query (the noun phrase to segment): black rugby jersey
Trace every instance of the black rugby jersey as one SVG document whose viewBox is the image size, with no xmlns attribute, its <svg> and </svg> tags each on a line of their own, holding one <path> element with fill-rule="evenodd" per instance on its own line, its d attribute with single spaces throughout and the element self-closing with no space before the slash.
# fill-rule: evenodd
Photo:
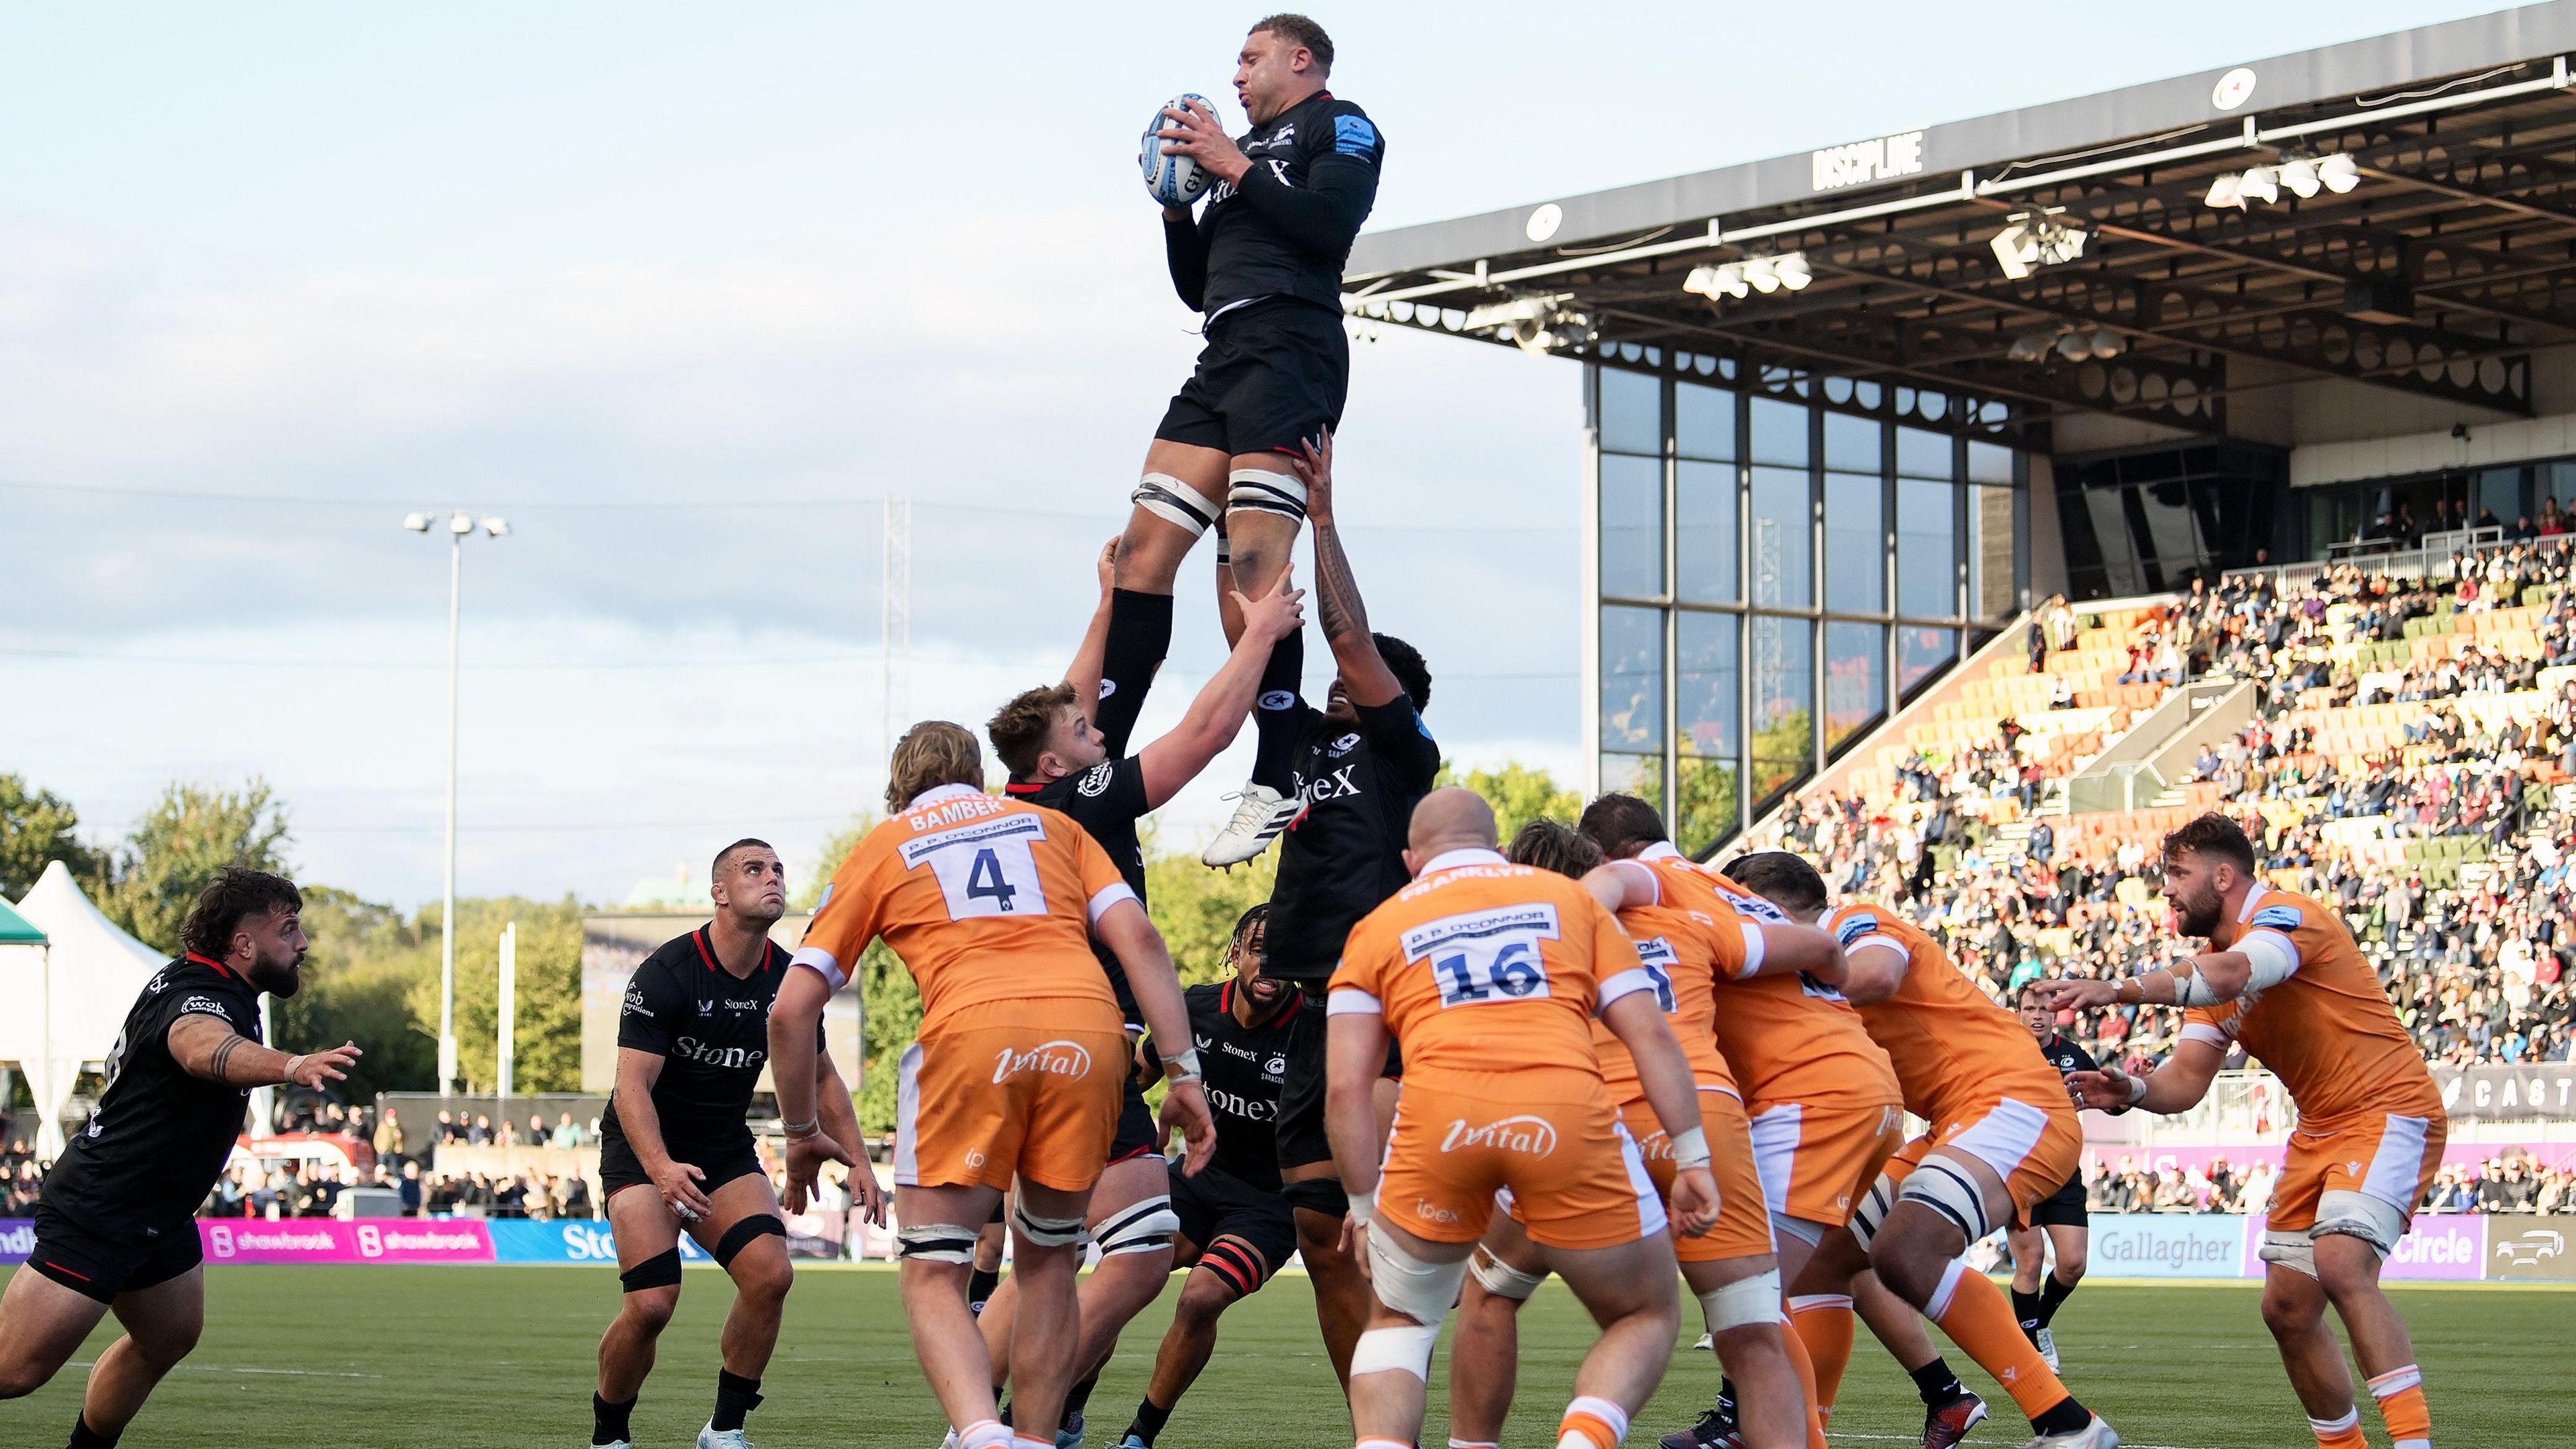
<svg viewBox="0 0 2576 1449">
<path fill-rule="evenodd" d="M 1197 219 L 1166 220 L 1167 261 L 1182 301 L 1212 318 L 1230 306 L 1266 297 L 1289 297 L 1338 312 L 1342 270 L 1357 233 L 1373 206 L 1384 152 L 1383 138 L 1361 108 L 1326 91 L 1311 96 L 1238 140 L 1251 166 L 1239 184 L 1217 182 Z"/>
<path fill-rule="evenodd" d="M 749 1103 L 768 1058 L 768 1017 L 791 953 L 764 938 L 762 965 L 747 978 L 737 979 L 723 967 L 713 948 L 708 925 L 657 947 L 633 972 L 621 1012 L 617 1045 L 663 1056 L 666 1062 L 650 1094 L 664 1139 L 675 1159 L 689 1160 L 683 1147 L 729 1142 L 745 1134 Z M 602 1133 L 624 1139 L 613 1099 L 602 1120 Z M 817 1050 L 824 1046 L 824 1033 L 818 1021 Z"/>
<path fill-rule="evenodd" d="M 1087 771 L 1042 782 L 1012 782 L 1004 788 L 1011 797 L 1062 812 L 1075 820 L 1109 857 L 1142 906 L 1146 900 L 1146 879 L 1137 824 L 1150 810 L 1140 763 L 1134 756 L 1110 760 Z M 1143 1031 L 1142 1015 L 1116 953 L 1095 939 L 1092 944 L 1115 993 L 1124 1024 L 1132 1031 Z"/>
<path fill-rule="evenodd" d="M 1248 1185 L 1269 1192 L 1281 1187 L 1274 1139 L 1282 1083 L 1291 1025 L 1307 1002 L 1302 992 L 1291 987 L 1276 1015 L 1267 1022 L 1247 1029 L 1231 1012 L 1238 986 L 1230 980 L 1188 988 L 1185 995 L 1207 1096 L 1218 1132 L 1211 1164 Z"/>
<path fill-rule="evenodd" d="M 2061 1076 L 2098 1070 L 2100 1065 L 2084 1048 L 2060 1034 L 2053 1033 L 2048 1040 L 2040 1044 L 2041 1054 L 2051 1067 L 2059 1071 Z M 2126 1104 L 2107 1109 L 2111 1115 L 2122 1115 L 2132 1109 Z"/>
<path fill-rule="evenodd" d="M 108 1085 L 87 1127 L 72 1139 L 42 1185 L 43 1204 L 86 1230 L 114 1240 L 139 1243 L 172 1231 L 195 1231 L 189 1222 L 223 1169 L 243 1128 L 250 1091 L 188 1074 L 168 1052 L 168 1031 L 182 1016 L 202 1014 L 223 1020 L 236 1033 L 257 1043 L 262 1037 L 257 989 L 223 963 L 192 953 L 170 962 L 147 983 L 131 1010 L 106 1063 Z"/>
<path fill-rule="evenodd" d="M 1357 726 L 1343 726 L 1301 700 L 1301 734 L 1291 762 L 1303 810 L 1284 833 L 1265 939 L 1265 975 L 1311 987 L 1330 979 L 1344 941 L 1357 922 L 1409 882 L 1403 859 L 1412 811 L 1433 786 L 1441 762 L 1438 747 L 1407 695 L 1383 706 L 1356 706 Z"/>
</svg>

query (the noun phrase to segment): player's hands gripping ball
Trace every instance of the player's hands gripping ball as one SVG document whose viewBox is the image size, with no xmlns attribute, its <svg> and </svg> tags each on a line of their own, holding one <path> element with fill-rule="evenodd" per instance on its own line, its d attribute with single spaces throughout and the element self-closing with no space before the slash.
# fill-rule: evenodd
<svg viewBox="0 0 2576 1449">
<path fill-rule="evenodd" d="M 1208 101 L 1194 94 L 1180 97 L 1165 107 L 1160 117 L 1164 123 L 1156 133 L 1162 157 L 1192 161 L 1202 189 L 1212 178 L 1238 184 L 1252 164 L 1228 134 Z"/>
</svg>

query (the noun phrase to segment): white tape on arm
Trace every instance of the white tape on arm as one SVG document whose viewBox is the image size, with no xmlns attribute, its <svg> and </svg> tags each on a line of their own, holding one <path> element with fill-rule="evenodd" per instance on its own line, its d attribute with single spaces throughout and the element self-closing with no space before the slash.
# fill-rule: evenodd
<svg viewBox="0 0 2576 1449">
<path fill-rule="evenodd" d="M 2259 991 L 2279 984 L 2294 975 L 2301 964 L 2296 944 L 2292 938 L 2278 931 L 2260 929 L 2248 932 L 2236 942 L 2236 950 L 2248 957 L 2252 965 L 2247 991 Z"/>
<path fill-rule="evenodd" d="M 1372 1014 L 1383 1015 L 1382 1001 L 1371 993 L 1355 987 L 1342 987 L 1331 990 L 1328 997 L 1327 1016 Z"/>
<path fill-rule="evenodd" d="M 1088 912 L 1090 922 L 1096 926 L 1106 912 L 1122 901 L 1133 901 L 1137 899 L 1132 889 L 1122 881 L 1105 887 L 1090 898 Z"/>
<path fill-rule="evenodd" d="M 815 971 L 825 979 L 836 993 L 848 984 L 848 977 L 830 952 L 816 946 L 802 946 L 791 956 L 790 968 L 801 966 Z"/>
</svg>

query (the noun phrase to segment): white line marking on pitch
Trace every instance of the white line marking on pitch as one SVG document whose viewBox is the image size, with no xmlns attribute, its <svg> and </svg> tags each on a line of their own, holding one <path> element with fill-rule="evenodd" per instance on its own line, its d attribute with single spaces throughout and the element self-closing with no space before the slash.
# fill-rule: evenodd
<svg viewBox="0 0 2576 1449">
<path fill-rule="evenodd" d="M 1860 1440 L 1920 1443 L 1920 1435 L 1902 1435 L 1855 1433 L 1829 1430 L 1828 1438 L 1832 1440 Z M 2140 1444 L 2122 1440 L 2123 1449 L 2188 1449 L 2188 1446 L 2176 1446 Z"/>
<path fill-rule="evenodd" d="M 332 1377 L 354 1379 L 382 1379 L 384 1375 L 372 1373 L 304 1370 L 255 1367 L 243 1367 L 182 1363 L 178 1367 L 192 1371 L 282 1376 Z M 64 1366 L 79 1369 L 91 1369 L 96 1361 L 70 1361 Z"/>
</svg>

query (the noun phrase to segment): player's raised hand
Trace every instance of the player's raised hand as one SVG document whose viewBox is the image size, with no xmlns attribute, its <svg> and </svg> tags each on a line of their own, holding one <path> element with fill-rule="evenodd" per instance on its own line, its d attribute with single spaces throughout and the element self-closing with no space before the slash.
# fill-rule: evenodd
<svg viewBox="0 0 2576 1449">
<path fill-rule="evenodd" d="M 705 1175 L 701 1169 L 691 1164 L 668 1160 L 648 1172 L 664 1200 L 684 1222 L 696 1222 L 712 1210 L 712 1204 L 698 1185 Z"/>
<path fill-rule="evenodd" d="M 1195 1080 L 1177 1080 L 1170 1083 L 1159 1119 L 1167 1141 L 1174 1131 L 1181 1135 L 1185 1143 L 1184 1176 L 1195 1176 L 1211 1158 L 1216 1142 L 1215 1128 L 1201 1084 Z"/>
<path fill-rule="evenodd" d="M 812 1200 L 822 1164 L 826 1161 L 835 1161 L 857 1173 L 862 1170 L 851 1154 L 826 1132 L 818 1130 L 808 1137 L 787 1139 L 783 1155 L 786 1182 L 781 1204 L 791 1212 L 802 1212 L 807 1202 Z"/>
<path fill-rule="evenodd" d="M 1292 561 L 1271 593 L 1258 600 L 1248 600 L 1238 591 L 1229 591 L 1242 620 L 1245 634 L 1273 643 L 1294 633 L 1302 626 L 1304 591 L 1292 587 L 1294 566 Z"/>
<path fill-rule="evenodd" d="M 290 1057 L 283 1074 L 287 1084 L 298 1085 L 319 1090 L 329 1081 L 345 1080 L 346 1070 L 363 1052 L 351 1042 L 345 1042 L 340 1048 Z"/>
<path fill-rule="evenodd" d="M 1163 141 L 1162 154 L 1189 156 L 1208 172 L 1228 182 L 1239 182 L 1252 164 L 1233 140 L 1227 136 L 1217 115 L 1202 102 L 1186 101 L 1164 110 L 1166 124 L 1157 134 Z"/>
<path fill-rule="evenodd" d="M 2115 981 L 2056 978 L 2034 981 L 2027 989 L 2037 992 L 2043 1004 L 2052 1010 L 2087 1009 L 2109 1004 L 2115 1000 L 2119 984 Z"/>
<path fill-rule="evenodd" d="M 1334 440 L 1328 428 L 1319 432 L 1315 439 L 1300 441 L 1297 452 L 1285 454 L 1293 473 L 1307 489 L 1307 518 L 1312 525 L 1323 526 L 1333 523 L 1332 496 L 1332 479 Z"/>
<path fill-rule="evenodd" d="M 1676 1228 L 1685 1236 L 1696 1238 L 1705 1234 L 1717 1222 L 1720 1206 L 1720 1194 L 1710 1170 L 1704 1167 L 1687 1167 L 1677 1169 L 1669 1201 L 1670 1215 Z"/>
<path fill-rule="evenodd" d="M 2105 1067 L 2097 1070 L 2068 1074 L 2065 1080 L 2071 1098 L 2077 1106 L 2105 1110 L 2132 1105 L 2135 1079 L 2115 1067 Z"/>
</svg>

